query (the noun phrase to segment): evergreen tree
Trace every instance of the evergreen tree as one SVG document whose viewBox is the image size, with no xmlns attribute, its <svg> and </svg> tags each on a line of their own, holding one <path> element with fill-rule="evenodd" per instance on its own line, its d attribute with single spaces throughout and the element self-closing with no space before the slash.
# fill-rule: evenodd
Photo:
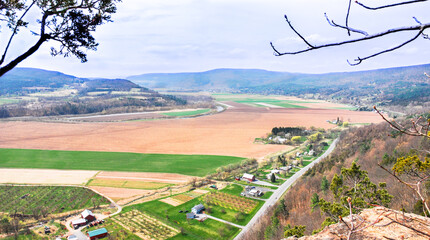
<svg viewBox="0 0 430 240">
<path fill-rule="evenodd" d="M 330 185 L 326 177 L 327 176 L 323 176 L 321 183 L 321 190 L 325 192 L 326 191 L 329 189 L 329 185 Z"/>
</svg>

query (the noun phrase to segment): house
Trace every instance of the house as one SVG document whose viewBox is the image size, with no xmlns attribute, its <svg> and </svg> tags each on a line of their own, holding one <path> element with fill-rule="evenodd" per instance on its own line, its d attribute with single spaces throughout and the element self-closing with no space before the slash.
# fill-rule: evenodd
<svg viewBox="0 0 430 240">
<path fill-rule="evenodd" d="M 81 213 L 81 217 L 87 221 L 87 222 L 91 222 L 97 219 L 96 218 L 95 216 L 90 210 L 86 209 Z"/>
<path fill-rule="evenodd" d="M 288 171 L 292 169 L 292 166 L 291 165 L 287 165 L 289 166 L 281 167 L 279 168 L 284 171 Z"/>
<path fill-rule="evenodd" d="M 102 238 L 107 236 L 108 235 L 108 231 L 104 228 L 99 228 L 101 229 L 94 230 L 87 233 L 89 238 L 91 239 L 89 240 L 93 240 Z"/>
<path fill-rule="evenodd" d="M 254 175 L 245 173 L 242 178 L 243 179 L 251 182 L 254 181 L 255 181 L 255 176 Z"/>
<path fill-rule="evenodd" d="M 249 191 L 249 195 L 254 196 L 255 197 L 263 195 L 262 194 L 262 192 L 261 191 L 256 189 L 251 189 L 253 190 Z"/>
<path fill-rule="evenodd" d="M 204 209 L 205 211 L 205 208 L 203 204 L 199 204 L 199 205 L 194 206 L 191 210 L 192 213 L 197 214 L 201 213 Z"/>
<path fill-rule="evenodd" d="M 87 224 L 87 223 L 86 219 L 76 219 L 78 220 L 73 220 L 71 223 L 72 227 L 75 229 L 80 228 L 78 227 L 83 226 Z"/>
<path fill-rule="evenodd" d="M 186 213 L 186 218 L 189 219 L 193 219 L 197 216 L 193 213 Z"/>
</svg>

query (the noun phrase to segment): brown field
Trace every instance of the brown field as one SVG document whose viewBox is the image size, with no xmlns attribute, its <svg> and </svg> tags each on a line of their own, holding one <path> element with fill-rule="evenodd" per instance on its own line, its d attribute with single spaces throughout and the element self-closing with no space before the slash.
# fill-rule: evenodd
<svg viewBox="0 0 430 240">
<path fill-rule="evenodd" d="M 225 102 L 233 107 L 221 113 L 195 118 L 175 119 L 156 121 L 110 123 L 57 123 L 35 122 L 0 122 L 0 148 L 18 148 L 41 149 L 104 151 L 177 154 L 201 154 L 224 155 L 259 158 L 269 153 L 279 151 L 287 147 L 279 145 L 253 144 L 255 138 L 263 136 L 277 126 L 303 126 L 308 127 L 312 126 L 328 128 L 335 127 L 325 121 L 332 120 L 338 117 L 351 123 L 361 123 L 365 122 L 372 123 L 383 121 L 377 114 L 370 112 L 361 112 L 333 109 L 311 109 L 259 108 L 232 102 Z"/>
<path fill-rule="evenodd" d="M 110 187 L 127 188 L 134 189 L 153 190 L 162 188 L 173 185 L 171 184 L 164 183 L 150 182 L 142 181 L 128 180 L 130 179 L 124 180 L 120 179 L 102 178 L 95 178 L 97 179 L 92 179 L 92 181 L 87 185 L 90 186 L 95 186 Z"/>
<path fill-rule="evenodd" d="M 141 196 L 146 195 L 153 193 L 153 190 L 130 189 L 124 188 L 105 187 L 95 186 L 90 186 L 89 188 L 93 189 L 102 194 L 109 197 L 113 200 L 117 202 L 118 204 L 122 204 L 129 201 Z"/>
<path fill-rule="evenodd" d="M 194 177 L 179 174 L 165 173 L 160 173 L 138 172 L 119 172 L 101 171 L 94 179 L 100 179 L 123 180 L 130 180 L 147 182 L 169 183 L 174 184 L 183 184 L 188 182 Z"/>
</svg>

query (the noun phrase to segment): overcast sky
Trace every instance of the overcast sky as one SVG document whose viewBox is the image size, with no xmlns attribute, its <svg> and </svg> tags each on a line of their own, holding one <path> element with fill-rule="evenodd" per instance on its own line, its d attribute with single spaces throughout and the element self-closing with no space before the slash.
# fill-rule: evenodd
<svg viewBox="0 0 430 240">
<path fill-rule="evenodd" d="M 414 33 L 407 33 L 346 47 L 341 47 L 314 51 L 300 55 L 275 57 L 269 43 L 273 41 L 280 51 L 289 51 L 307 48 L 289 28 L 282 15 L 287 14 L 296 28 L 314 44 L 319 44 L 361 36 L 355 35 L 348 37 L 345 31 L 328 26 L 323 13 L 343 25 L 348 1 L 342 0 L 207 0 L 123 0 L 113 18 L 114 22 L 99 27 L 94 35 L 100 44 L 96 52 L 88 51 L 88 63 L 82 63 L 76 58 L 51 57 L 49 53 L 51 43 L 47 43 L 35 54 L 20 64 L 19 67 L 33 67 L 59 71 L 81 77 L 103 77 L 114 78 L 146 73 L 171 72 L 187 72 L 204 71 L 217 68 L 253 68 L 291 72 L 318 73 L 344 71 L 352 71 L 429 63 L 430 42 L 421 38 L 399 50 L 364 62 L 356 67 L 349 66 L 346 60 L 352 60 L 358 56 L 365 56 L 388 46 L 394 46 Z M 416 17 L 422 22 L 430 22 L 430 3 L 421 3 L 413 5 L 375 11 L 366 10 L 354 5 L 350 17 L 350 26 L 362 29 L 370 33 L 376 33 L 390 27 L 397 27 L 416 24 L 412 17 Z M 21 39 L 14 42 L 12 56 L 37 41 L 33 36 L 21 34 Z M 378 1 L 362 0 L 370 4 L 392 2 L 383 0 Z M 1 32 L 3 44 L 6 32 Z M 34 26 L 33 31 L 39 29 Z"/>
</svg>

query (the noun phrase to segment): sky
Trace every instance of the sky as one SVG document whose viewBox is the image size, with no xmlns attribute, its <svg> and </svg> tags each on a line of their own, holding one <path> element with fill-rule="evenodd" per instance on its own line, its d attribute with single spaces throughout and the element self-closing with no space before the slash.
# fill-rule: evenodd
<svg viewBox="0 0 430 240">
<path fill-rule="evenodd" d="M 344 24 L 348 0 L 342 0 L 174 0 L 122 0 L 113 16 L 113 22 L 100 26 L 94 34 L 99 46 L 97 51 L 88 51 L 88 63 L 82 63 L 75 57 L 50 56 L 50 49 L 53 44 L 49 42 L 45 43 L 36 53 L 21 63 L 18 67 L 32 67 L 58 71 L 80 77 L 95 77 L 118 78 L 147 73 L 199 72 L 219 68 L 229 68 L 262 69 L 287 72 L 316 73 L 354 71 L 423 64 L 429 63 L 430 42 L 420 37 L 414 42 L 396 51 L 366 61 L 358 66 L 352 67 L 346 62 L 360 56 L 365 56 L 388 47 L 394 47 L 415 33 L 398 34 L 378 40 L 365 42 L 348 46 L 317 50 L 303 54 L 277 57 L 269 45 L 272 41 L 280 51 L 292 51 L 307 48 L 288 26 L 284 18 L 285 13 L 299 32 L 315 45 L 361 37 L 355 33 L 349 37 L 345 30 L 329 26 L 323 14 L 325 13 L 338 24 Z M 366 10 L 354 4 L 350 16 L 350 26 L 364 30 L 370 34 L 384 31 L 385 29 L 416 24 L 413 17 L 425 23 L 430 22 L 430 2 L 374 11 Z M 38 31 L 37 24 L 31 24 L 27 29 L 23 29 L 16 37 L 9 55 L 9 60 L 37 41 L 37 37 L 30 35 L 29 30 Z M 3 48 L 9 33 L 2 27 L 0 47 Z M 389 0 L 373 1 L 363 0 L 368 5 L 393 2 Z M 29 21 L 33 21 L 41 15 L 36 11 L 29 15 Z"/>
</svg>

